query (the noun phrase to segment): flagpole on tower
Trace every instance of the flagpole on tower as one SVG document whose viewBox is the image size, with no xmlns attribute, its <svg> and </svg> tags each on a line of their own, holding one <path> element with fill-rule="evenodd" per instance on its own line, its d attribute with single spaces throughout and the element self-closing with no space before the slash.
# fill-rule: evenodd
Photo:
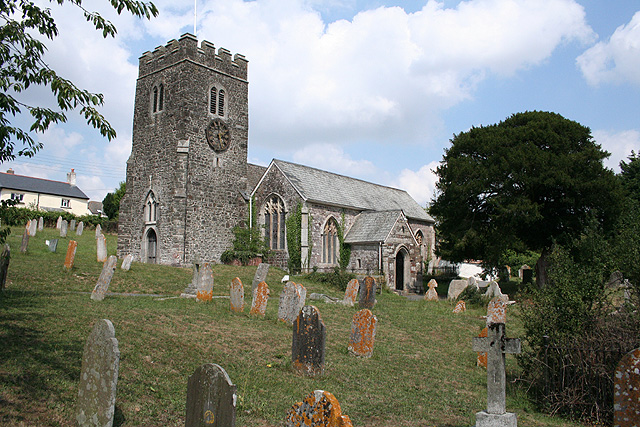
<svg viewBox="0 0 640 427">
<path fill-rule="evenodd" d="M 197 27 L 196 29 L 197 21 L 197 0 L 194 0 L 194 34 L 197 38 Z"/>
</svg>

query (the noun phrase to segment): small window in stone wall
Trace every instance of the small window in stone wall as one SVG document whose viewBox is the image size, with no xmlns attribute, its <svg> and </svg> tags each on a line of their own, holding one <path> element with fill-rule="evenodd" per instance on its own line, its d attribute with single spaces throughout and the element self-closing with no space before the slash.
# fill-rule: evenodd
<svg viewBox="0 0 640 427">
<path fill-rule="evenodd" d="M 322 237 L 323 247 L 322 258 L 322 262 L 326 264 L 337 264 L 338 248 L 339 243 L 338 236 L 338 227 L 337 222 L 334 218 L 330 218 L 325 225 Z"/>
<path fill-rule="evenodd" d="M 150 192 L 145 202 L 145 206 L 144 210 L 145 220 L 146 223 L 152 223 L 157 221 L 157 203 L 154 196 L 153 192 Z"/>
<path fill-rule="evenodd" d="M 286 214 L 282 200 L 277 196 L 271 196 L 266 203 L 263 210 L 265 230 L 265 240 L 270 249 L 285 249 L 286 233 L 285 222 Z"/>
<path fill-rule="evenodd" d="M 152 112 L 154 113 L 162 111 L 164 106 L 164 87 L 162 83 L 157 86 L 154 86 L 152 92 L 153 92 L 152 99 Z"/>
<path fill-rule="evenodd" d="M 222 117 L 226 116 L 225 115 L 225 96 L 226 94 L 224 89 L 218 89 L 217 87 L 213 86 L 210 91 L 209 113 Z"/>
</svg>

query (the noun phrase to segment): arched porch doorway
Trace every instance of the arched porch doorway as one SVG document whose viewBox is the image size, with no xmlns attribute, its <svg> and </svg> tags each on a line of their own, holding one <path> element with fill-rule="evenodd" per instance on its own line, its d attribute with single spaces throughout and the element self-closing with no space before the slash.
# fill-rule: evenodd
<svg viewBox="0 0 640 427">
<path fill-rule="evenodd" d="M 150 228 L 147 232 L 145 241 L 146 245 L 146 262 L 148 263 L 155 264 L 157 256 L 157 235 L 154 229 Z"/>
<path fill-rule="evenodd" d="M 395 259 L 395 289 L 399 291 L 405 291 L 405 284 L 408 277 L 407 273 L 408 257 L 408 253 L 405 248 L 401 248 L 397 253 Z"/>
</svg>

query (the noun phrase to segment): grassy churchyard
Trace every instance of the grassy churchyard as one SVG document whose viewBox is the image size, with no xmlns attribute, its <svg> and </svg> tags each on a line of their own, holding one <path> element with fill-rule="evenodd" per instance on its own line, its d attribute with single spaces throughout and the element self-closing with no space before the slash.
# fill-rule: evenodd
<svg viewBox="0 0 640 427">
<path fill-rule="evenodd" d="M 288 408 L 317 388 L 333 392 L 355 427 L 410 426 L 468 427 L 475 423 L 475 413 L 486 408 L 486 370 L 476 367 L 476 353 L 471 350 L 471 339 L 484 327 L 482 308 L 455 315 L 452 302 L 411 301 L 383 291 L 373 312 L 378 318 L 378 330 L 372 359 L 358 359 L 347 352 L 352 317 L 358 309 L 314 301 L 327 327 L 325 376 L 308 379 L 294 374 L 291 368 L 292 328 L 276 319 L 283 272 L 272 268 L 267 279 L 271 292 L 265 319 L 249 316 L 251 283 L 256 267 L 214 266 L 214 295 L 228 295 L 230 281 L 238 275 L 245 286 L 246 305 L 244 314 L 231 313 L 228 298 L 205 303 L 181 298 L 108 295 L 101 303 L 89 299 L 103 265 L 97 262 L 94 230 L 86 229 L 80 238 L 72 231 L 59 242 L 57 253 L 50 253 L 43 241 L 58 237 L 58 230 L 46 229 L 30 239 L 28 254 L 19 253 L 22 228 L 14 228 L 9 238 L 12 254 L 6 289 L 0 296 L 0 426 L 74 426 L 74 408 L 77 396 L 83 346 L 96 320 L 105 318 L 113 321 L 121 355 L 116 405 L 116 426 L 184 426 L 187 379 L 203 363 L 221 364 L 238 388 L 237 426 L 281 426 Z M 192 270 L 134 263 L 128 273 L 120 270 L 120 260 L 108 292 L 178 296 L 191 280 Z M 507 410 L 518 413 L 518 426 L 579 426 L 538 413 L 515 381 L 507 386 Z M 67 244 L 72 239 L 79 241 L 74 269 L 66 271 L 63 267 Z M 521 337 L 520 321 L 514 315 L 517 306 L 509 309 L 507 336 Z M 342 292 L 300 279 L 310 293 L 318 292 L 342 298 Z M 507 356 L 507 375 L 511 381 L 519 375 L 514 356 Z M 115 254 L 116 236 L 107 235 L 109 255 Z"/>
</svg>

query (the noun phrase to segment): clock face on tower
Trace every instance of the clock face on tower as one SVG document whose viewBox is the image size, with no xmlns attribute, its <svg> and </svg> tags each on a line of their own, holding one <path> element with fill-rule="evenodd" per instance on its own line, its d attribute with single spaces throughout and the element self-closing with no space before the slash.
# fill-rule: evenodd
<svg viewBox="0 0 640 427">
<path fill-rule="evenodd" d="M 225 122 L 220 119 L 213 119 L 207 127 L 205 132 L 207 141 L 214 151 L 218 152 L 222 152 L 226 150 L 229 146 L 231 141 L 231 137 L 230 132 Z"/>
</svg>

